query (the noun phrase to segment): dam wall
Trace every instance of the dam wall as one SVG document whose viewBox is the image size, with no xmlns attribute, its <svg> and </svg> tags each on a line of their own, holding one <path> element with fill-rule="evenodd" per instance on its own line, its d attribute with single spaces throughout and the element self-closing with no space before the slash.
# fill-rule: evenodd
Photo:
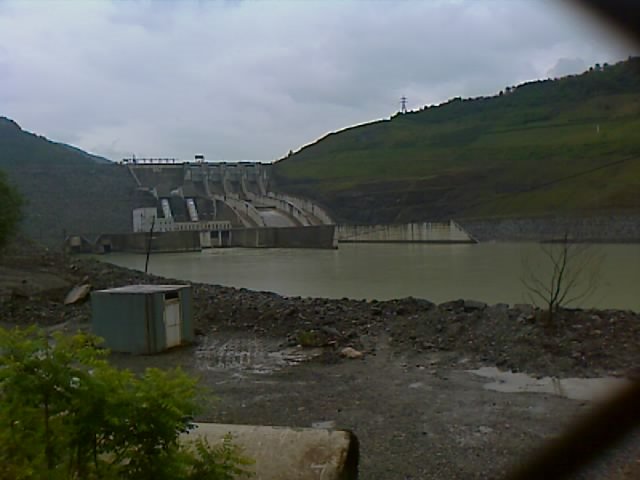
<svg viewBox="0 0 640 480">
<path fill-rule="evenodd" d="M 230 231 L 229 246 L 236 247 L 267 248 L 313 248 L 326 249 L 337 248 L 335 237 L 335 226 L 331 225 L 318 225 L 316 226 L 294 227 L 273 227 L 253 228 L 235 229 Z"/>
<path fill-rule="evenodd" d="M 202 247 L 201 241 L 200 232 L 196 231 L 181 231 L 179 232 L 162 232 L 154 233 L 151 243 L 150 250 L 153 253 L 185 252 L 196 251 L 200 251 Z M 99 253 L 118 252 L 146 253 L 149 243 L 149 234 L 141 232 L 139 233 L 117 234 L 109 234 L 101 235 L 96 241 L 94 250 Z"/>
<path fill-rule="evenodd" d="M 337 241 L 341 243 L 439 243 L 443 244 L 454 243 L 476 243 L 476 240 L 454 221 L 447 222 L 427 222 L 390 225 L 337 225 L 336 230 Z"/>
<path fill-rule="evenodd" d="M 271 207 L 285 213 L 299 224 L 303 226 L 309 226 L 315 224 L 309 214 L 295 205 L 287 201 L 271 195 L 259 195 L 249 194 L 249 197 L 254 204 L 258 204 L 265 207 Z"/>
<path fill-rule="evenodd" d="M 245 226 L 264 226 L 264 221 L 257 210 L 250 202 L 231 196 L 226 196 L 224 201 L 239 217 Z"/>
<path fill-rule="evenodd" d="M 332 225 L 333 221 L 326 211 L 309 200 L 268 191 L 270 165 L 256 162 L 182 162 L 172 159 L 131 159 L 123 162 L 139 188 L 153 193 L 158 202 L 159 214 L 163 216 L 173 216 L 178 222 L 195 221 L 197 215 L 200 220 L 229 221 L 234 225 L 247 228 L 260 227 L 277 227 L 284 228 L 288 226 Z"/>
<path fill-rule="evenodd" d="M 317 219 L 317 223 L 322 224 L 335 224 L 335 223 L 327 211 L 310 200 L 302 198 L 279 192 L 269 192 L 268 196 L 285 202 L 292 205 L 299 210 L 307 212 Z"/>
</svg>

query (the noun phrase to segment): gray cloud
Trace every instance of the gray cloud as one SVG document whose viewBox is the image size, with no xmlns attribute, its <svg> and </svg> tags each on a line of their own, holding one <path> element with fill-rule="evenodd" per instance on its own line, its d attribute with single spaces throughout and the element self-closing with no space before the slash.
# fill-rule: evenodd
<svg viewBox="0 0 640 480">
<path fill-rule="evenodd" d="M 210 159 L 274 159 L 331 131 L 354 124 L 389 116 L 397 110 L 400 96 L 407 95 L 411 108 L 438 103 L 454 96 L 487 95 L 526 80 L 574 72 L 594 63 L 614 62 L 635 52 L 574 11 L 550 1 L 373 1 L 331 2 L 309 1 L 224 1 L 50 2 L 45 9 L 42 3 L 0 0 L 0 114 L 10 116 L 26 128 L 114 159 L 127 155 L 189 157 L 202 152 Z"/>
</svg>

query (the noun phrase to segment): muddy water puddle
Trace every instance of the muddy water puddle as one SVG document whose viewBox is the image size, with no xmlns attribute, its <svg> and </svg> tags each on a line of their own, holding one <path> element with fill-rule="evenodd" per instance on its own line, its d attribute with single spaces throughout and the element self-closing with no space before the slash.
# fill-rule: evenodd
<svg viewBox="0 0 640 480">
<path fill-rule="evenodd" d="M 199 370 L 230 371 L 243 372 L 261 374 L 269 374 L 287 367 L 293 366 L 309 360 L 321 354 L 322 349 L 312 349 L 293 346 L 283 346 L 283 341 L 275 339 L 251 338 L 246 337 L 220 338 L 213 334 L 204 338 L 195 352 L 196 366 Z"/>
<path fill-rule="evenodd" d="M 606 398 L 614 392 L 627 385 L 629 381 L 624 379 L 612 377 L 590 378 L 562 378 L 548 377 L 536 378 L 527 374 L 502 371 L 495 367 L 483 367 L 476 370 L 468 370 L 469 373 L 491 380 L 489 383 L 484 384 L 484 389 L 506 393 L 542 393 L 555 395 L 575 400 L 596 401 Z"/>
</svg>

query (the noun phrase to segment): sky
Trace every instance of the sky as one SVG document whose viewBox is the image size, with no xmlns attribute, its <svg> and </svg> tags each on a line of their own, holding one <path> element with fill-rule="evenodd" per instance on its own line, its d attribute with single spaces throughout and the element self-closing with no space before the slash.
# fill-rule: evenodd
<svg viewBox="0 0 640 480">
<path fill-rule="evenodd" d="M 84 0 L 0 0 L 0 116 L 8 116 L 28 130 L 117 161 L 127 156 L 190 159 L 201 153 L 208 160 L 275 160 L 331 132 L 353 125 L 389 117 L 399 110 L 401 96 L 406 96 L 408 109 L 441 103 L 452 97 L 488 95 L 525 81 L 578 73 L 597 63 L 615 63 L 639 51 L 582 11 L 561 0 L 218 0 Z"/>
</svg>

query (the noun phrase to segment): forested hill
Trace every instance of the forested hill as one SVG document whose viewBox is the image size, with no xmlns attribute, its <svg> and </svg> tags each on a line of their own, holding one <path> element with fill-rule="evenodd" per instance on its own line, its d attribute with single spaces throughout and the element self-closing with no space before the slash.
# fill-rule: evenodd
<svg viewBox="0 0 640 480">
<path fill-rule="evenodd" d="M 454 98 L 446 103 L 333 133 L 277 162 L 275 169 L 278 188 L 314 198 L 329 207 L 339 220 L 357 222 L 397 222 L 455 217 L 460 218 L 540 215 L 544 214 L 589 215 L 613 211 L 640 212 L 640 58 L 635 57 L 614 65 L 597 65 L 582 74 L 551 80 L 536 81 L 506 88 L 495 96 L 469 99 Z"/>
<path fill-rule="evenodd" d="M 90 236 L 106 232 L 125 232 L 131 229 L 131 210 L 135 204 L 136 186 L 127 170 L 103 158 L 90 154 L 75 147 L 51 141 L 43 137 L 25 131 L 14 121 L 0 116 L 0 170 L 6 172 L 9 181 L 14 184 L 25 199 L 22 228 L 27 235 L 48 245 L 60 245 L 64 233 L 81 233 Z"/>
<path fill-rule="evenodd" d="M 8 118 L 0 116 L 0 167 L 9 166 L 15 163 L 45 164 L 60 163 L 83 163 L 87 161 L 99 163 L 110 163 L 107 159 L 86 152 L 70 145 L 51 141 L 41 136 L 25 131 L 14 121 Z"/>
</svg>

